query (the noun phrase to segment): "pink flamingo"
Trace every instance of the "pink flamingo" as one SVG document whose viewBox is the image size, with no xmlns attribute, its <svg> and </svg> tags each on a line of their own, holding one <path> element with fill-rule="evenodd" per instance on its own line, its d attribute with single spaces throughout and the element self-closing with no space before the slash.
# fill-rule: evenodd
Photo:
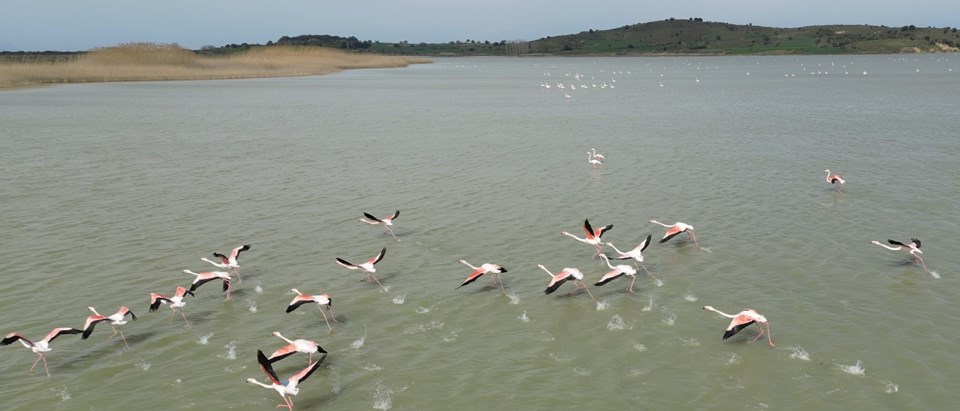
<svg viewBox="0 0 960 411">
<path fill-rule="evenodd" d="M 562 284 L 569 280 L 572 280 L 576 287 L 574 291 L 572 291 L 567 295 L 571 295 L 575 292 L 583 288 L 594 302 L 596 301 L 585 284 L 583 284 L 582 280 L 584 276 L 581 271 L 576 268 L 565 268 L 556 274 L 552 273 L 540 263 L 538 267 L 545 271 L 552 279 L 545 290 L 545 294 L 550 294 L 557 290 Z"/>
<path fill-rule="evenodd" d="M 114 332 L 111 336 L 107 337 L 107 341 L 119 334 L 125 347 L 129 350 L 129 347 L 121 330 L 118 329 L 117 326 L 126 324 L 128 322 L 124 319 L 128 314 L 132 320 L 136 320 L 137 318 L 133 312 L 129 310 L 129 308 L 125 306 L 121 306 L 116 313 L 105 317 L 111 321 L 110 324 Z M 100 315 L 94 307 L 88 307 L 89 310 L 98 316 Z"/>
<path fill-rule="evenodd" d="M 42 359 L 48 378 L 50 375 L 44 354 L 53 350 L 50 345 L 54 339 L 64 334 L 79 334 L 83 332 L 82 330 L 68 327 L 62 327 L 60 328 L 54 328 L 41 340 L 34 342 L 24 337 L 17 332 L 12 332 L 6 335 L 4 339 L 0 341 L 0 346 L 6 346 L 18 340 L 24 347 L 29 349 L 39 356 L 30 369 L 31 374 L 37 365 Z"/>
<path fill-rule="evenodd" d="M 697 241 L 694 232 L 693 226 L 685 223 L 679 222 L 669 225 L 651 219 L 649 222 L 667 228 L 667 230 L 664 235 L 659 241 L 659 243 L 664 243 L 681 233 L 687 233 L 694 241 L 697 247 L 702 250 L 702 248 Z"/>
<path fill-rule="evenodd" d="M 320 353 L 325 355 L 317 362 L 322 362 L 327 352 L 314 341 L 302 339 L 290 340 L 285 337 L 278 332 L 274 331 L 272 335 L 282 339 L 288 344 L 278 349 L 268 357 L 269 362 L 273 363 L 296 353 L 308 353 L 308 364 L 312 363 L 312 353 Z"/>
<path fill-rule="evenodd" d="M 385 254 L 385 246 L 379 253 L 362 264 L 356 265 L 340 258 L 336 258 L 336 263 L 346 268 L 353 270 L 360 270 L 366 273 L 369 278 L 373 280 L 385 290 L 387 290 L 373 274 L 376 271 L 375 264 L 382 260 Z"/>
<path fill-rule="evenodd" d="M 586 218 L 582 227 L 585 233 L 585 237 L 582 239 L 571 234 L 569 232 L 563 231 L 560 233 L 583 243 L 595 246 L 596 251 L 592 258 L 596 258 L 601 253 L 603 246 L 601 239 L 603 234 L 612 229 L 613 225 L 608 225 L 595 230 L 592 227 Z"/>
<path fill-rule="evenodd" d="M 227 293 L 226 297 L 227 301 L 231 299 L 232 291 L 232 283 L 230 273 L 222 271 L 203 272 L 199 273 L 193 272 L 185 268 L 182 272 L 195 276 L 195 278 L 191 285 L 190 292 L 194 292 L 201 286 L 211 281 L 218 280 L 216 279 L 222 280 L 223 284 L 222 287 L 223 291 Z"/>
<path fill-rule="evenodd" d="M 232 274 L 236 274 L 239 281 L 240 277 L 238 269 L 239 268 L 238 261 L 239 255 L 242 251 L 246 251 L 250 249 L 250 245 L 242 245 L 231 250 L 229 256 L 224 255 L 215 251 L 212 256 L 219 258 L 220 262 L 215 262 L 205 258 L 201 258 L 202 261 L 205 261 L 218 267 L 219 268 L 227 268 Z"/>
<path fill-rule="evenodd" d="M 603 163 L 590 152 L 587 152 L 588 156 L 588 162 L 594 169 L 599 168 L 602 164 Z"/>
<path fill-rule="evenodd" d="M 635 268 L 625 264 L 621 264 L 616 266 L 611 265 L 608 258 L 605 254 L 600 254 L 600 256 L 611 270 L 602 277 L 599 281 L 595 283 L 595 286 L 601 286 L 611 281 L 624 275 L 631 277 L 629 284 L 625 290 L 628 292 L 633 293 L 633 286 L 636 280 L 636 275 L 637 271 Z"/>
<path fill-rule="evenodd" d="M 835 174 L 831 174 L 830 169 L 824 170 L 826 176 L 826 181 L 830 183 L 835 185 L 835 190 L 839 193 L 841 190 L 841 185 L 845 184 L 845 180 L 839 175 Z"/>
<path fill-rule="evenodd" d="M 169 297 L 156 293 L 151 293 L 150 300 L 151 300 L 148 312 L 155 312 L 161 304 L 169 304 L 169 305 L 173 312 L 168 323 L 171 323 L 176 313 L 179 312 L 185 321 L 188 328 L 190 324 L 182 310 L 185 305 L 185 296 L 188 294 L 195 297 L 194 293 L 181 286 L 178 286 L 173 297 Z"/>
<path fill-rule="evenodd" d="M 380 219 L 366 212 L 362 212 L 365 218 L 360 218 L 359 221 L 369 224 L 374 225 L 378 225 L 382 224 L 395 240 L 399 241 L 395 234 L 391 228 L 393 225 L 392 221 L 398 217 L 400 212 L 397 209 L 394 214 L 388 217 Z"/>
<path fill-rule="evenodd" d="M 911 255 L 915 262 L 920 263 L 924 270 L 929 273 L 929 272 L 921 256 L 922 252 L 920 249 L 921 244 L 920 240 L 911 237 L 911 242 L 906 244 L 902 242 L 890 239 L 887 240 L 891 245 L 895 245 L 897 247 L 892 247 L 885 245 L 878 241 L 871 241 L 871 244 L 878 245 L 892 251 L 898 251 L 902 250 L 907 252 Z"/>
<path fill-rule="evenodd" d="M 334 321 L 337 322 L 335 315 L 332 310 L 332 300 L 329 294 L 310 295 L 301 293 L 299 290 L 295 289 L 290 289 L 297 294 L 288 305 L 285 312 L 289 313 L 296 309 L 302 305 L 311 302 L 316 303 L 318 308 L 323 316 L 328 327 L 328 333 L 332 332 L 332 328 L 324 310 L 324 306 L 328 312 L 329 310 Z"/>
<path fill-rule="evenodd" d="M 458 289 L 477 280 L 481 276 L 486 273 L 491 273 L 492 286 L 498 283 L 500 286 L 504 294 L 506 294 L 502 282 L 502 280 L 499 274 L 507 272 L 507 269 L 499 265 L 490 263 L 485 263 L 478 267 L 473 266 L 461 258 L 459 262 L 468 266 L 474 270 L 461 285 L 456 288 Z"/>
<path fill-rule="evenodd" d="M 272 367 L 271 363 L 262 351 L 258 350 L 258 362 L 263 373 L 268 377 L 270 384 L 265 384 L 260 382 L 253 378 L 248 378 L 246 382 L 252 384 L 258 385 L 262 387 L 275 390 L 283 399 L 285 403 L 277 405 L 277 408 L 284 407 L 292 411 L 293 407 L 292 396 L 296 396 L 299 392 L 298 385 L 307 379 L 319 366 L 322 362 L 318 361 L 310 364 L 305 368 L 290 377 L 286 380 L 280 380 Z"/>
<path fill-rule="evenodd" d="M 747 308 L 735 315 L 726 314 L 708 305 L 704 305 L 702 309 L 713 311 L 725 317 L 732 319 L 723 336 L 724 340 L 736 334 L 743 329 L 754 323 L 759 323 L 758 327 L 760 327 L 760 333 L 751 341 L 756 342 L 764 333 L 763 328 L 759 324 L 762 324 L 766 326 L 769 346 L 774 347 L 772 340 L 772 336 L 767 319 L 756 311 L 752 309 Z"/>
</svg>

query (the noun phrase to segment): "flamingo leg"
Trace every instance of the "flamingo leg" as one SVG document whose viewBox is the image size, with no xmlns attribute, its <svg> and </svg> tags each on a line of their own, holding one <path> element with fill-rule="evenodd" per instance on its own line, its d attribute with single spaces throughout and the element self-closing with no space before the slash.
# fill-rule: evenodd
<svg viewBox="0 0 960 411">
<path fill-rule="evenodd" d="M 118 334 L 118 330 L 116 327 L 116 326 L 111 325 L 112 329 L 113 329 L 114 333 L 107 337 L 106 340 L 108 341 L 110 340 Z"/>
<path fill-rule="evenodd" d="M 649 271 L 641 264 L 640 265 L 647 274 L 655 280 L 660 280 L 655 276 Z"/>
<path fill-rule="evenodd" d="M 185 315 L 182 310 L 177 310 L 175 311 L 179 311 L 179 312 L 186 323 L 186 327 L 189 328 L 191 327 L 190 323 L 185 316 Z"/>
<path fill-rule="evenodd" d="M 587 292 L 587 293 L 594 302 L 596 302 L 596 300 L 585 284 L 581 283 L 583 282 L 579 280 L 576 280 L 576 281 L 583 290 Z"/>
<path fill-rule="evenodd" d="M 318 306 L 318 308 L 323 316 L 327 325 L 328 325 L 328 333 L 332 333 L 332 327 L 324 311 L 321 307 Z"/>
<path fill-rule="evenodd" d="M 386 290 L 385 286 L 378 280 L 376 276 L 375 276 L 371 273 L 367 273 L 368 276 L 372 279 L 385 290 Z"/>
<path fill-rule="evenodd" d="M 690 236 L 694 241 L 699 250 L 702 250 L 702 248 L 699 244 L 694 233 L 691 231 L 688 232 Z"/>
<path fill-rule="evenodd" d="M 234 268 L 230 268 L 229 273 L 236 276 L 239 284 L 242 280 L 239 273 L 238 267 L 232 267 Z"/>
<path fill-rule="evenodd" d="M 385 227 L 390 234 L 392 235 L 395 240 L 399 241 L 399 240 L 396 236 L 392 229 L 388 226 L 385 226 Z"/>
<path fill-rule="evenodd" d="M 128 345 L 122 332 L 122 331 L 117 330 L 125 347 L 128 349 L 129 349 L 129 345 Z"/>
<path fill-rule="evenodd" d="M 631 279 L 628 286 L 626 291 L 630 293 L 634 293 L 633 288 L 634 284 L 636 280 L 636 276 L 631 276 Z"/>
<path fill-rule="evenodd" d="M 928 273 L 929 273 L 929 271 L 925 265 L 925 264 L 922 258 L 917 255 L 914 255 L 915 260 L 920 263 L 924 270 Z"/>
<path fill-rule="evenodd" d="M 494 273 L 497 279 L 497 283 L 498 283 L 504 295 L 506 295 L 505 289 L 502 282 L 502 279 L 499 273 Z"/>
</svg>

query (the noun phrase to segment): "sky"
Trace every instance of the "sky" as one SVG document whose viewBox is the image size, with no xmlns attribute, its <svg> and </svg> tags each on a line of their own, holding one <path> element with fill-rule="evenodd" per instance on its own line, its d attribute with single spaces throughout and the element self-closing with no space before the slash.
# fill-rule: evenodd
<svg viewBox="0 0 960 411">
<path fill-rule="evenodd" d="M 463 40 L 493 41 L 532 40 L 544 37 L 576 33 L 590 29 L 601 30 L 665 19 L 698 17 L 709 21 L 777 27 L 796 27 L 826 24 L 863 24 L 891 26 L 954 27 L 960 25 L 955 0 L 676 0 L 654 1 L 622 0 L 296 0 L 4 0 L 0 5 L 0 51 L 80 51 L 132 42 L 175 43 L 190 49 L 236 43 L 262 44 L 287 36 L 306 34 L 325 34 L 384 42 L 436 43 Z"/>
</svg>

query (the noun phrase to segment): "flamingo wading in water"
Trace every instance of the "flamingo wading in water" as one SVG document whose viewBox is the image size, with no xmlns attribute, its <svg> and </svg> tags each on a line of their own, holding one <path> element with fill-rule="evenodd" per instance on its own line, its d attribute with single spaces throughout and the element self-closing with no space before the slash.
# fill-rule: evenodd
<svg viewBox="0 0 960 411">
<path fill-rule="evenodd" d="M 265 384 L 260 382 L 253 378 L 248 378 L 246 382 L 252 384 L 258 385 L 262 387 L 275 390 L 281 396 L 285 403 L 283 404 L 278 404 L 276 408 L 284 407 L 292 411 L 293 407 L 292 396 L 296 396 L 299 392 L 298 384 L 306 380 L 318 367 L 322 363 L 319 361 L 312 363 L 287 379 L 281 381 L 273 369 L 271 363 L 263 353 L 262 351 L 258 350 L 258 362 L 262 371 L 268 378 L 270 384 Z"/>
<path fill-rule="evenodd" d="M 491 273 L 492 286 L 499 284 L 504 294 L 506 294 L 502 282 L 502 280 L 499 274 L 507 272 L 507 269 L 499 265 L 490 263 L 485 263 L 478 267 L 473 266 L 469 263 L 460 258 L 459 262 L 468 266 L 474 270 L 461 285 L 456 288 L 458 289 L 477 280 L 478 278 L 486 273 Z"/>
<path fill-rule="evenodd" d="M 642 268 L 649 275 L 656 280 L 657 279 L 652 273 L 647 270 L 643 264 L 644 259 L 642 252 L 651 244 L 652 235 L 648 235 L 641 243 L 631 250 L 624 252 L 616 248 L 613 243 L 607 242 L 606 244 L 613 248 L 619 255 L 611 259 L 619 260 L 634 259 L 635 267 Z"/>
<path fill-rule="evenodd" d="M 576 268 L 565 268 L 556 274 L 552 273 L 540 263 L 538 267 L 545 271 L 551 278 L 551 280 L 544 292 L 546 294 L 550 294 L 557 290 L 562 284 L 569 280 L 572 280 L 576 287 L 574 291 L 572 291 L 567 295 L 571 295 L 575 292 L 583 288 L 594 302 L 596 301 L 585 284 L 583 284 L 582 280 L 584 276 L 581 271 Z"/>
<path fill-rule="evenodd" d="M 604 243 L 603 245 L 601 238 L 603 234 L 612 229 L 613 225 L 604 226 L 598 229 L 593 229 L 588 219 L 585 219 L 582 227 L 585 233 L 585 237 L 581 239 L 563 230 L 561 233 L 583 243 L 594 246 L 596 251 L 592 258 L 596 258 L 602 251 Z"/>
<path fill-rule="evenodd" d="M 232 293 L 232 281 L 229 272 L 220 271 L 204 272 L 199 273 L 193 272 L 185 268 L 182 272 L 195 276 L 195 278 L 191 285 L 190 292 L 194 292 L 201 286 L 209 282 L 219 279 L 223 281 L 222 290 L 227 293 L 226 299 L 230 301 Z"/>
<path fill-rule="evenodd" d="M 845 180 L 839 175 L 830 173 L 832 172 L 828 169 L 824 170 L 826 177 L 826 181 L 830 183 L 835 185 L 835 190 L 839 193 L 841 190 L 841 185 L 845 184 Z"/>
<path fill-rule="evenodd" d="M 285 346 L 280 348 L 268 357 L 268 360 L 271 364 L 275 362 L 299 352 L 308 354 L 308 364 L 312 364 L 312 353 L 320 353 L 324 355 L 317 362 L 322 362 L 325 357 L 327 352 L 314 341 L 310 340 L 300 339 L 292 340 L 288 339 L 276 331 L 271 334 L 287 342 Z"/>
<path fill-rule="evenodd" d="M 24 347 L 36 353 L 38 357 L 30 369 L 31 374 L 37 365 L 42 359 L 45 370 L 48 377 L 50 376 L 46 360 L 44 354 L 53 350 L 50 345 L 54 339 L 64 334 L 79 334 L 83 332 L 82 330 L 68 327 L 61 327 L 59 328 L 54 328 L 41 340 L 34 342 L 24 337 L 17 332 L 12 332 L 6 335 L 3 340 L 0 340 L 0 346 L 6 346 L 18 340 Z"/>
<path fill-rule="evenodd" d="M 182 310 L 185 305 L 185 296 L 188 294 L 195 297 L 194 293 L 181 286 L 178 286 L 173 297 L 167 297 L 161 294 L 155 293 L 151 293 L 150 300 L 149 312 L 155 312 L 161 304 L 169 304 L 169 305 L 173 312 L 168 323 L 171 323 L 176 313 L 179 312 L 186 323 L 186 327 L 190 327 L 190 324 Z"/>
<path fill-rule="evenodd" d="M 588 162 L 594 169 L 599 168 L 602 164 L 602 162 L 594 156 L 591 152 L 587 152 L 588 156 Z"/>
<path fill-rule="evenodd" d="M 912 238 L 910 243 L 904 243 L 896 240 L 888 239 L 888 242 L 896 247 L 891 247 L 881 243 L 881 242 L 875 240 L 870 242 L 892 251 L 900 251 L 902 250 L 907 252 L 911 255 L 915 262 L 920 263 L 924 270 L 929 273 L 930 272 L 927 268 L 921 256 L 922 252 L 920 249 L 921 245 L 920 239 Z"/>
<path fill-rule="evenodd" d="M 711 306 L 705 305 L 703 309 L 715 312 L 725 317 L 732 319 L 725 331 L 723 338 L 725 340 L 738 333 L 738 332 L 752 324 L 757 323 L 760 329 L 760 333 L 751 341 L 756 342 L 764 333 L 763 327 L 759 324 L 765 325 L 767 336 L 769 346 L 774 347 L 768 321 L 763 315 L 752 309 L 746 308 L 735 315 L 727 314 L 718 310 Z"/>
<path fill-rule="evenodd" d="M 605 254 L 601 254 L 600 256 L 611 270 L 602 277 L 599 281 L 594 284 L 596 286 L 601 286 L 615 279 L 625 275 L 630 277 L 630 281 L 625 291 L 633 293 L 633 286 L 636 280 L 636 275 L 637 271 L 635 268 L 625 264 L 620 264 L 616 266 L 611 265 L 608 258 Z"/>
<path fill-rule="evenodd" d="M 360 270 L 366 273 L 369 279 L 373 280 L 385 290 L 387 288 L 372 274 L 376 271 L 375 264 L 382 260 L 385 254 L 385 246 L 379 253 L 362 264 L 356 265 L 349 262 L 341 258 L 336 258 L 336 263 L 346 268 L 353 270 Z"/>
<path fill-rule="evenodd" d="M 105 317 L 111 321 L 110 324 L 114 332 L 111 336 L 107 337 L 107 341 L 119 334 L 124 345 L 128 350 L 129 347 L 121 330 L 116 327 L 127 323 L 125 317 L 129 315 L 132 320 L 137 320 L 137 318 L 129 308 L 125 306 L 121 306 L 116 313 Z M 96 315 L 100 315 L 94 307 L 88 307 L 88 309 Z"/>
<path fill-rule="evenodd" d="M 359 221 L 369 224 L 374 225 L 378 225 L 382 224 L 395 240 L 399 241 L 392 229 L 393 223 L 392 221 L 398 217 L 400 212 L 399 210 L 396 210 L 395 213 L 388 217 L 380 219 L 366 212 L 362 212 L 365 218 L 360 218 Z"/>
<path fill-rule="evenodd" d="M 318 308 L 323 316 L 328 327 L 328 333 L 332 332 L 332 328 L 324 310 L 330 311 L 334 321 L 337 322 L 334 312 L 332 310 L 332 300 L 329 294 L 310 295 L 301 293 L 298 289 L 290 289 L 297 294 L 288 305 L 285 312 L 289 313 L 298 308 L 302 305 L 311 302 L 316 303 Z"/>
<path fill-rule="evenodd" d="M 702 248 L 699 244 L 694 233 L 694 229 L 693 226 L 685 223 L 679 222 L 669 225 L 651 219 L 649 222 L 667 228 L 667 230 L 664 235 L 659 241 L 661 244 L 666 242 L 681 233 L 687 233 L 694 241 L 698 249 L 702 250 Z"/>
</svg>

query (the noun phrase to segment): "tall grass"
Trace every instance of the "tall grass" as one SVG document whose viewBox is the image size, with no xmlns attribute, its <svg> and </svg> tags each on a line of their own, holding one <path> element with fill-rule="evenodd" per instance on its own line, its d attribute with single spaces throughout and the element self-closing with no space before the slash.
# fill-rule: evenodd
<svg viewBox="0 0 960 411">
<path fill-rule="evenodd" d="M 388 56 L 351 53 L 328 48 L 305 46 L 278 46 L 256 47 L 247 51 L 226 56 L 202 56 L 180 46 L 149 43 L 130 43 L 108 48 L 94 49 L 73 59 L 63 60 L 0 63 L 0 88 L 6 88 L 58 83 L 218 79 L 319 75 L 347 69 L 399 67 L 419 63 L 429 63 L 427 59 L 398 56 Z"/>
</svg>

